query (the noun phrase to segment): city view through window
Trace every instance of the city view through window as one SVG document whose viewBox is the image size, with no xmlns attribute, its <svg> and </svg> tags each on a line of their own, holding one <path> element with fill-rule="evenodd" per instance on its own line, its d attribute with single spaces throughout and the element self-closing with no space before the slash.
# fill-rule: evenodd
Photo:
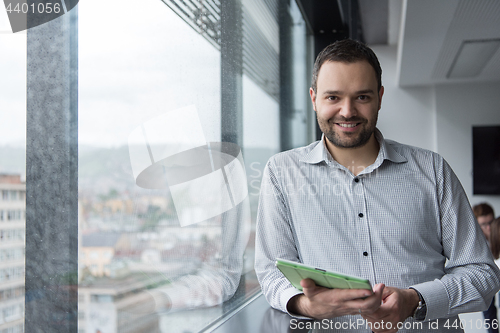
<svg viewBox="0 0 500 333">
<path fill-rule="evenodd" d="M 0 225 L 0 333 L 19 333 L 24 332 L 24 314 L 25 290 L 24 286 L 25 260 L 25 226 L 26 216 L 25 197 L 26 193 L 25 178 L 26 107 L 26 34 L 21 33 L 16 35 L 6 33 L 11 29 L 5 11 L 0 10 L 0 78 Z"/>
<path fill-rule="evenodd" d="M 279 69 L 280 42 L 278 1 L 244 0 L 237 6 L 223 7 L 220 1 L 154 0 L 139 3 L 134 0 L 101 2 L 90 0 L 78 5 L 78 122 L 78 312 L 76 317 L 53 318 L 60 321 L 77 320 L 78 332 L 197 332 L 213 324 L 261 291 L 253 270 L 255 223 L 262 172 L 269 157 L 283 148 L 280 126 Z M 0 82 L 0 301 L 0 333 L 24 332 L 25 298 L 25 270 L 26 214 L 26 173 L 30 166 L 26 164 L 26 79 L 27 67 L 26 32 L 11 34 L 6 15 L 0 21 L 0 48 L 10 51 L 0 53 Z M 294 1 L 287 4 L 293 47 L 289 57 L 297 73 L 291 89 L 303 91 L 293 96 L 287 122 L 293 140 L 284 146 L 301 145 L 307 142 L 306 32 L 304 23 Z M 228 23 L 222 23 L 223 15 L 240 18 Z M 36 292 L 35 297 L 44 297 L 45 290 Z M 266 58 L 258 60 L 260 52 L 265 52 Z"/>
</svg>

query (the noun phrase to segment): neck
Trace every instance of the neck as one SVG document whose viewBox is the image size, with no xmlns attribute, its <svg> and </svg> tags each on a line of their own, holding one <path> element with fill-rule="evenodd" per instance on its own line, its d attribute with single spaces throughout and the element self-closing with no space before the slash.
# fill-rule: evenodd
<svg viewBox="0 0 500 333">
<path fill-rule="evenodd" d="M 373 133 L 368 142 L 363 146 L 355 148 L 342 148 L 334 146 L 325 136 L 326 146 L 332 157 L 340 164 L 347 168 L 353 174 L 356 176 L 364 170 L 365 168 L 374 163 L 378 155 L 379 149 L 379 144 Z"/>
</svg>

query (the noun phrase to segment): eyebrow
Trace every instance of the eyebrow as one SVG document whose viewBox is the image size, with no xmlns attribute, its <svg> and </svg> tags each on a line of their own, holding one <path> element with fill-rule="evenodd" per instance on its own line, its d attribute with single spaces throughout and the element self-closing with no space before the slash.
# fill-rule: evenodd
<svg viewBox="0 0 500 333">
<path fill-rule="evenodd" d="M 366 90 L 361 90 L 356 92 L 355 94 L 359 95 L 362 94 L 375 94 L 374 90 L 370 89 L 364 89 Z M 336 91 L 328 90 L 324 92 L 323 91 L 323 95 L 340 95 L 344 93 L 341 91 Z"/>
</svg>

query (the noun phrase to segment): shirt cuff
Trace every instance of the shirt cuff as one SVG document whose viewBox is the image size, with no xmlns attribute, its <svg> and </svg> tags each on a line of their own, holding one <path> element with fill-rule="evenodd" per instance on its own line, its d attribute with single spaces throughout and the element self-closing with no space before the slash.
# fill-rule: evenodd
<svg viewBox="0 0 500 333">
<path fill-rule="evenodd" d="M 436 280 L 410 286 L 419 292 L 422 296 L 426 304 L 427 310 L 425 321 L 441 318 L 445 318 L 449 317 L 449 299 L 448 294 L 442 282 L 436 279 Z"/>
<path fill-rule="evenodd" d="M 294 287 L 284 290 L 281 294 L 281 308 L 285 311 L 291 316 L 298 319 L 307 319 L 311 320 L 314 318 L 307 317 L 292 313 L 289 312 L 287 306 L 290 299 L 297 295 L 302 294 L 304 294 L 303 293 Z"/>
</svg>

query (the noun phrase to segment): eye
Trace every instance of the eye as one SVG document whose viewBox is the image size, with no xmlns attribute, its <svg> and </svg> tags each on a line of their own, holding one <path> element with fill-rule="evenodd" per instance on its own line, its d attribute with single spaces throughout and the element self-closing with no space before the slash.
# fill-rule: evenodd
<svg viewBox="0 0 500 333">
<path fill-rule="evenodd" d="M 363 103 L 367 103 L 371 102 L 372 98 L 372 96 L 368 95 L 359 95 L 357 98 L 357 100 Z"/>
<path fill-rule="evenodd" d="M 326 98 L 330 101 L 334 101 L 338 100 L 338 97 L 336 96 L 329 96 Z"/>
</svg>

